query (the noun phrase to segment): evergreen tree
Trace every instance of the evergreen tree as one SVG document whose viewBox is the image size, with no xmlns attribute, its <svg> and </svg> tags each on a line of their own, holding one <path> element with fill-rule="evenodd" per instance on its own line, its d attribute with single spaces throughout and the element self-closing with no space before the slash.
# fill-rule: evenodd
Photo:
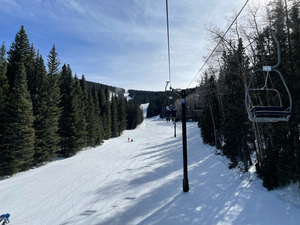
<svg viewBox="0 0 300 225">
<path fill-rule="evenodd" d="M 34 92 L 35 94 L 37 87 L 38 89 L 37 84 L 38 83 L 37 80 L 39 79 L 35 73 L 35 62 L 36 54 L 35 50 L 33 46 L 33 44 L 31 44 L 29 51 L 28 57 L 26 59 L 27 63 L 26 72 L 28 84 L 28 89 L 30 93 L 30 95 L 34 95 Z"/>
<path fill-rule="evenodd" d="M 34 164 L 39 164 L 44 162 L 49 161 L 51 155 L 48 149 L 48 145 L 47 145 L 49 137 L 49 126 L 51 126 L 47 117 L 48 108 L 47 105 L 47 100 L 48 96 L 47 89 L 47 74 L 44 62 L 42 56 L 38 53 L 36 57 L 35 62 L 34 70 L 32 74 L 32 78 L 34 77 L 31 82 L 34 87 L 31 91 L 31 96 L 33 108 L 33 114 L 35 118 L 34 124 L 35 134 L 35 144 L 34 151 L 35 149 L 34 158 Z"/>
<path fill-rule="evenodd" d="M 6 49 L 4 43 L 3 43 L 0 50 L 0 118 L 5 118 L 4 117 L 5 111 L 5 107 L 7 103 L 8 97 L 8 88 L 9 90 L 8 80 L 6 74 L 7 70 L 6 51 Z M 2 130 L 4 129 L 0 129 L 0 133 Z M 0 125 L 1 123 L 1 119 L 0 120 Z"/>
<path fill-rule="evenodd" d="M 59 83 L 60 75 L 60 67 L 59 69 L 60 61 L 58 58 L 58 54 L 56 51 L 54 44 L 53 47 L 49 53 L 47 57 L 47 65 L 48 69 L 47 74 L 47 111 L 45 116 L 48 122 L 47 131 L 48 135 L 47 144 L 49 153 L 51 157 L 55 157 L 60 149 L 59 145 L 60 139 L 58 129 L 59 131 L 59 121 L 61 114 L 61 109 L 59 105 L 61 100 L 61 96 Z"/>
<path fill-rule="evenodd" d="M 104 139 L 108 139 L 112 136 L 111 131 L 111 110 L 110 103 L 111 105 L 110 98 L 108 88 L 106 88 L 105 91 L 105 100 L 103 116 L 103 121 L 104 135 Z"/>
<path fill-rule="evenodd" d="M 215 93 L 216 95 L 216 83 L 214 77 L 211 75 L 208 79 L 208 75 L 206 72 L 205 77 L 206 77 L 205 82 L 203 86 L 203 96 L 204 100 L 203 105 L 204 109 L 201 118 L 200 116 L 200 120 L 198 123 L 199 128 L 201 128 L 200 133 L 201 131 L 201 135 L 203 142 L 212 146 L 220 147 L 219 142 L 218 144 L 219 139 L 216 137 L 217 133 L 220 133 L 220 123 L 218 123 L 218 120 L 220 120 L 219 110 L 219 106 Z"/>
<path fill-rule="evenodd" d="M 48 55 L 47 61 L 48 71 L 48 75 L 53 75 L 58 76 L 56 75 L 60 74 L 61 70 L 60 68 L 61 62 L 58 57 L 58 53 L 56 52 L 56 48 L 54 44 Z"/>
<path fill-rule="evenodd" d="M 0 177 L 3 173 L 2 169 L 2 165 L 3 161 L 2 156 L 4 146 L 2 145 L 4 144 L 3 140 L 4 136 L 4 124 L 8 115 L 6 112 L 6 107 L 8 100 L 8 93 L 9 88 L 8 81 L 6 74 L 7 70 L 6 51 L 6 49 L 4 43 L 3 43 L 0 50 Z"/>
<path fill-rule="evenodd" d="M 117 98 L 116 96 L 112 96 L 111 107 L 111 127 L 112 137 L 117 137 L 118 135 L 118 121 L 117 104 Z"/>
<path fill-rule="evenodd" d="M 106 100 L 105 92 L 102 85 L 101 85 L 98 91 L 98 95 L 99 105 L 101 111 L 101 115 L 103 115 L 104 109 L 107 101 Z"/>
<path fill-rule="evenodd" d="M 96 126 L 96 136 L 95 143 L 96 145 L 100 145 L 103 141 L 103 130 L 101 114 L 101 110 L 99 105 L 98 94 L 96 88 L 96 86 L 94 85 L 91 91 L 92 96 L 94 101 L 95 112 Z"/>
<path fill-rule="evenodd" d="M 294 137 L 294 140 L 289 142 L 294 144 L 295 151 L 295 155 L 294 162 L 295 160 L 294 177 L 294 181 L 300 181 L 300 139 L 299 135 L 300 113 L 300 98 L 298 97 L 300 92 L 300 86 L 299 82 L 292 82 L 300 79 L 300 70 L 299 66 L 300 60 L 300 28 L 299 30 L 300 25 L 300 21 L 299 8 L 298 4 L 295 1 L 290 14 L 291 28 L 291 42 L 292 54 L 291 52 L 292 63 L 291 68 L 292 68 L 289 85 L 289 89 L 291 86 L 292 88 L 291 92 L 293 101 L 293 117 L 292 122 L 294 128 L 291 133 Z"/>
<path fill-rule="evenodd" d="M 82 92 L 82 106 L 84 109 L 84 115 L 85 117 L 87 116 L 87 112 L 88 96 L 87 83 L 85 78 L 83 74 L 82 77 L 81 81 L 80 79 L 80 84 Z"/>
<path fill-rule="evenodd" d="M 65 63 L 62 68 L 61 79 L 61 83 L 60 88 L 62 97 L 61 98 L 60 107 L 62 110 L 61 116 L 59 122 L 60 145 L 61 149 L 61 154 L 66 157 L 73 156 L 80 148 L 76 142 L 76 128 L 75 115 L 76 117 L 75 110 L 75 106 L 74 80 L 72 76 L 72 72 L 70 66 L 66 66 Z"/>
<path fill-rule="evenodd" d="M 95 104 L 92 92 L 89 92 L 88 96 L 87 115 L 87 145 L 93 147 L 97 146 L 96 145 L 96 140 L 98 135 L 99 129 L 99 127 L 97 123 L 97 119 L 95 107 Z"/>
<path fill-rule="evenodd" d="M 118 99 L 118 107 L 117 105 L 118 109 L 118 136 L 119 134 L 119 137 L 126 128 L 127 126 L 126 115 L 127 117 L 126 112 L 126 107 L 124 101 L 124 97 L 123 99 L 122 97 Z"/>
<path fill-rule="evenodd" d="M 14 87 L 12 92 L 10 96 L 10 103 L 7 108 L 8 113 L 9 117 L 7 118 L 5 126 L 4 139 L 4 146 L 2 154 L 3 163 L 2 166 L 2 175 L 11 175 L 19 171 L 28 169 L 31 164 L 33 159 L 34 149 L 34 138 L 35 134 L 33 126 L 34 116 L 33 118 L 32 104 L 30 96 L 27 85 L 26 75 L 25 68 L 22 63 L 16 73 Z"/>
<path fill-rule="evenodd" d="M 25 73 L 30 69 L 32 61 L 32 52 L 31 52 L 29 40 L 25 31 L 24 26 L 21 26 L 20 30 L 16 33 L 15 40 L 12 44 L 9 51 L 8 52 L 8 60 L 7 75 L 9 82 L 10 90 L 11 92 L 14 86 L 15 78 L 15 77 L 18 71 L 22 64 L 24 65 L 25 69 Z"/>
<path fill-rule="evenodd" d="M 74 85 L 75 92 L 74 98 L 75 96 L 75 119 L 76 133 L 76 137 L 75 141 L 78 142 L 75 144 L 81 148 L 82 148 L 86 146 L 86 134 L 87 136 L 86 128 L 87 124 L 86 121 L 85 112 L 86 108 L 84 96 L 80 83 L 79 78 L 78 80 L 77 75 L 75 75 L 74 80 L 75 80 Z"/>
<path fill-rule="evenodd" d="M 135 129 L 143 120 L 144 119 L 143 115 L 143 111 L 140 107 L 140 106 L 136 101 L 132 101 L 132 100 L 128 102 L 126 111 L 127 117 L 127 129 Z"/>
<path fill-rule="evenodd" d="M 226 102 L 224 109 L 225 109 L 224 116 L 223 124 L 224 142 L 223 151 L 232 161 L 232 166 L 235 166 L 239 160 L 245 159 L 246 164 L 248 165 L 249 156 L 248 149 L 245 144 L 248 141 L 245 139 L 247 131 L 246 122 L 248 120 L 246 112 L 244 109 L 244 95 L 245 91 L 244 84 L 244 77 L 241 75 L 246 73 L 247 67 L 243 46 L 242 39 L 239 39 L 237 48 L 234 47 L 234 50 L 228 54 L 225 58 L 224 83 L 226 86 L 228 91 L 223 95 L 223 102 Z"/>
</svg>

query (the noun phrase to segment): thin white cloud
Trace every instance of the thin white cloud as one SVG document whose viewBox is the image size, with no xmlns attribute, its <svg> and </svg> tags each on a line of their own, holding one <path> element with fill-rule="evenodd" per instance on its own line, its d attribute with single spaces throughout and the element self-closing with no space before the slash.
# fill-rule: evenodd
<svg viewBox="0 0 300 225">
<path fill-rule="evenodd" d="M 29 31 L 29 38 L 46 58 L 53 43 L 55 45 L 63 63 L 70 64 L 71 68 L 80 78 L 83 73 L 88 80 L 119 86 L 124 85 L 124 88 L 151 90 L 163 90 L 169 75 L 168 68 L 166 17 L 165 1 L 159 0 L 46 0 L 33 0 L 29 1 L 17 0 L 0 0 L 1 7 L 0 12 L 6 12 L 5 17 L 12 16 L 14 21 L 19 21 L 16 27 L 16 33 L 23 21 L 32 21 L 24 27 Z M 242 0 L 232 1 L 224 0 L 209 0 L 205 1 L 195 0 L 171 0 L 169 4 L 170 37 L 172 82 L 174 87 L 185 88 L 193 78 L 200 68 L 203 62 L 203 56 L 207 55 L 206 42 L 207 33 L 204 27 L 209 24 L 216 24 L 223 30 L 227 29 L 228 23 L 224 18 L 233 15 L 233 10 L 238 11 L 246 1 Z M 36 42 L 43 45 L 37 47 Z"/>
</svg>

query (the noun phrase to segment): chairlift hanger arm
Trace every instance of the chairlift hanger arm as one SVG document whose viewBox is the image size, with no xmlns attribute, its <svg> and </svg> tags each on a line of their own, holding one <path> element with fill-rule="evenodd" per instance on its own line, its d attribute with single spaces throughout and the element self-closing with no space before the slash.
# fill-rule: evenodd
<svg viewBox="0 0 300 225">
<path fill-rule="evenodd" d="M 166 82 L 165 91 L 165 95 L 168 99 L 167 92 L 167 87 L 170 81 L 168 81 Z"/>
<path fill-rule="evenodd" d="M 277 46 L 277 57 L 278 61 L 277 59 L 277 64 L 273 66 L 270 67 L 273 69 L 274 69 L 278 67 L 280 65 L 281 61 L 280 46 L 280 44 L 277 38 L 272 30 L 271 29 L 271 34 L 275 41 Z"/>
</svg>

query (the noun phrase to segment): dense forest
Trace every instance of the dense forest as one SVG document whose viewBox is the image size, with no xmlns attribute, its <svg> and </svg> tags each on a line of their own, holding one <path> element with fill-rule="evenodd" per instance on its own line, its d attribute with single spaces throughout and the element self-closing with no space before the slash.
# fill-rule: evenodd
<svg viewBox="0 0 300 225">
<path fill-rule="evenodd" d="M 161 114 L 163 106 L 164 106 L 166 99 L 166 93 L 164 92 L 157 92 L 145 91 L 133 90 L 129 89 L 128 91 L 129 95 L 128 96 L 136 101 L 141 104 L 145 103 L 149 103 L 149 105 L 147 111 L 147 115 L 148 119 L 150 117 L 156 116 Z M 168 95 L 176 97 L 173 92 L 168 91 L 167 93 Z"/>
<path fill-rule="evenodd" d="M 86 81 L 87 85 L 87 89 L 88 91 L 95 87 L 97 92 L 98 92 L 100 88 L 105 89 L 107 88 L 110 93 L 116 93 L 118 97 L 124 97 L 125 91 L 125 89 L 121 88 L 108 85 L 98 83 L 89 81 Z"/>
<path fill-rule="evenodd" d="M 300 149 L 299 136 L 300 114 L 300 87 L 299 83 L 300 75 L 300 25 L 299 2 L 293 1 L 273 0 L 266 6 L 249 6 L 247 15 L 236 22 L 231 31 L 230 39 L 223 39 L 212 59 L 209 68 L 203 74 L 201 83 L 196 91 L 202 96 L 200 101 L 204 108 L 198 124 L 201 129 L 201 135 L 205 143 L 216 147 L 218 154 L 225 154 L 231 161 L 230 168 L 238 166 L 247 172 L 250 165 L 255 164 L 257 173 L 263 180 L 263 185 L 269 190 L 295 182 L 300 182 Z M 293 104 L 292 115 L 288 122 L 266 123 L 250 122 L 245 105 L 245 92 L 253 71 L 264 66 L 271 66 L 277 64 L 277 53 L 276 44 L 270 30 L 274 32 L 280 44 L 281 63 L 277 69 L 281 72 L 291 94 Z M 272 88 L 276 88 L 282 97 L 283 105 L 287 107 L 289 99 L 280 78 L 272 73 L 267 77 L 267 71 L 257 76 L 253 81 L 253 87 L 263 87 L 266 79 Z M 272 93 L 256 95 L 259 103 L 273 102 L 275 97 Z M 222 36 L 218 29 L 211 29 L 212 40 L 219 41 Z"/>
<path fill-rule="evenodd" d="M 128 96 L 136 101 L 141 104 L 145 103 L 149 103 L 149 105 L 147 111 L 147 118 L 159 115 L 162 119 L 164 116 L 163 109 L 167 106 L 173 105 L 174 106 L 179 109 L 178 120 L 180 120 L 180 114 L 181 110 L 180 109 L 181 105 L 180 101 L 181 97 L 181 92 L 179 91 L 175 91 L 167 90 L 163 92 L 146 91 L 134 90 L 129 89 L 128 91 L 129 95 Z M 195 88 L 190 88 L 192 89 L 186 89 L 187 96 L 188 95 L 189 95 L 194 92 L 195 92 Z M 196 114 L 193 114 L 193 118 L 196 118 Z"/>
<path fill-rule="evenodd" d="M 86 81 L 83 74 L 80 80 L 75 73 L 74 77 L 70 65 L 61 64 L 54 44 L 48 55 L 46 66 L 43 58 L 30 43 L 23 25 L 15 36 L 15 39 L 7 52 L 3 42 L 0 52 L 0 177 L 12 175 L 49 161 L 55 156 L 69 157 L 74 155 L 84 147 L 94 147 L 99 145 L 106 139 L 120 136 L 125 129 L 133 129 L 143 121 L 143 113 L 139 103 L 133 100 L 128 101 L 124 97 L 124 89 L 101 85 Z M 116 91 L 111 93 L 108 89 Z"/>
</svg>

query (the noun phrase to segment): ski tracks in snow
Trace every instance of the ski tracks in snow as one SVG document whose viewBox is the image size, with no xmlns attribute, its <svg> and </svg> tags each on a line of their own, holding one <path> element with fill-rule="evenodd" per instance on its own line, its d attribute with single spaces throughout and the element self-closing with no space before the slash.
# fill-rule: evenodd
<svg viewBox="0 0 300 225">
<path fill-rule="evenodd" d="M 185 224 L 217 225 L 226 224 L 275 224 L 297 224 L 296 220 L 300 218 L 300 210 L 288 205 L 279 202 L 266 192 L 253 188 L 253 183 L 241 179 L 228 169 L 225 161 L 212 153 L 212 149 L 201 142 L 199 130 L 195 123 L 187 123 L 188 151 L 188 166 L 190 192 L 182 193 L 182 152 L 181 123 L 177 123 L 177 138 L 174 137 L 174 125 L 156 117 L 147 119 L 134 130 L 126 130 L 121 137 L 108 140 L 101 146 L 80 152 L 73 157 L 50 163 L 44 166 L 1 181 L 0 208 L 4 209 L 11 214 L 11 225 L 103 225 L 112 224 L 116 225 Z M 134 142 L 127 142 L 129 137 Z M 275 216 L 280 214 L 283 219 Z"/>
</svg>

